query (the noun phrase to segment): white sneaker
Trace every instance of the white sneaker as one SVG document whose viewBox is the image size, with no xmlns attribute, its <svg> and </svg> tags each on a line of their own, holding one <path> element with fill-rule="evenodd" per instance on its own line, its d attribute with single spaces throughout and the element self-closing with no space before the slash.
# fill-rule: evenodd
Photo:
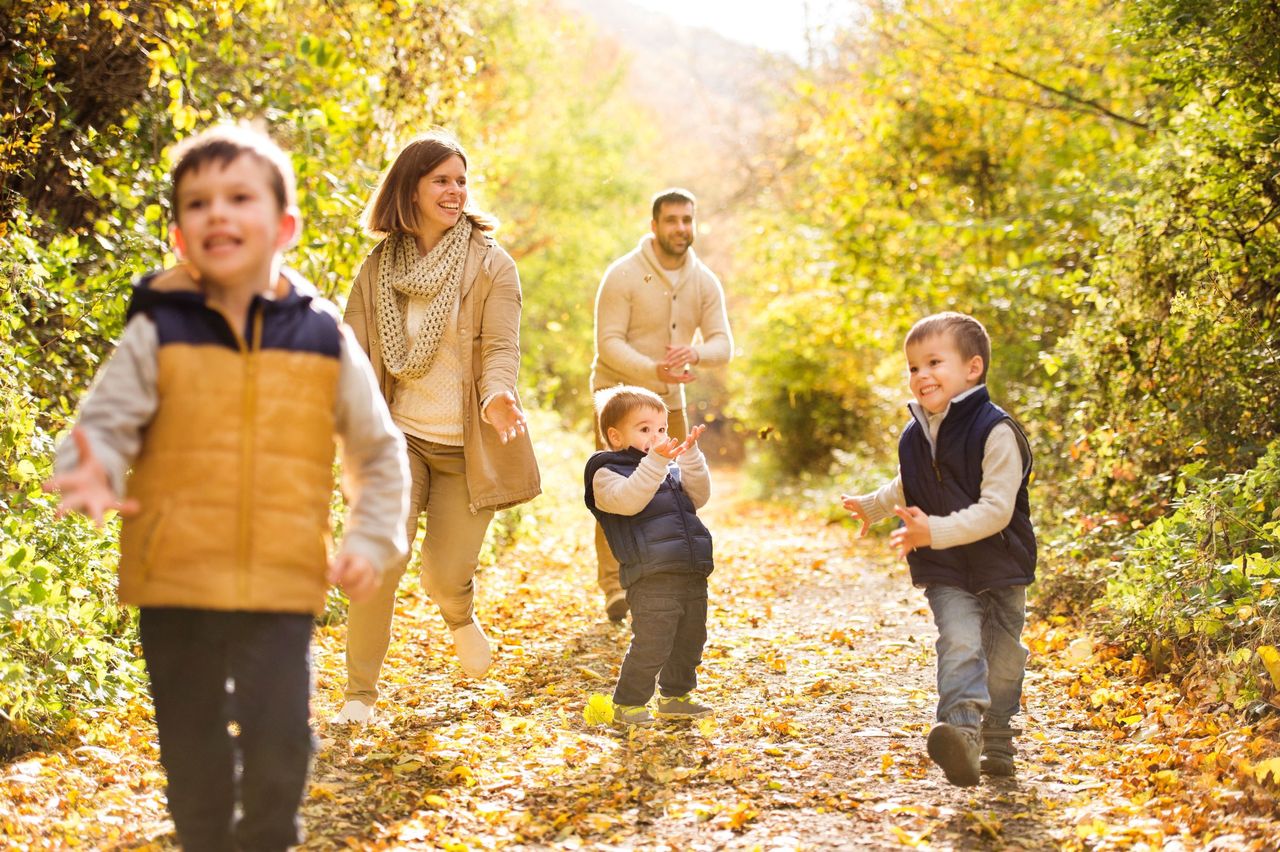
<svg viewBox="0 0 1280 852">
<path fill-rule="evenodd" d="M 369 722 L 372 715 L 373 707 L 358 700 L 349 700 L 333 718 L 331 724 L 354 724 L 363 725 Z"/>
<path fill-rule="evenodd" d="M 451 631 L 456 653 L 462 669 L 467 676 L 479 679 L 485 675 L 492 662 L 492 654 L 488 640 L 479 624 L 473 617 L 473 622 Z"/>
</svg>

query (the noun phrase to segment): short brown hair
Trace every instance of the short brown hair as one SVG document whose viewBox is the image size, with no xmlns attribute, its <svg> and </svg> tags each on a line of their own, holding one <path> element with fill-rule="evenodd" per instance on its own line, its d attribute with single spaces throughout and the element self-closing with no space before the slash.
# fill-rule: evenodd
<svg viewBox="0 0 1280 852">
<path fill-rule="evenodd" d="M 689 204 L 693 205 L 696 212 L 696 199 L 690 191 L 682 188 L 674 187 L 661 191 L 652 198 L 652 219 L 656 222 L 659 217 L 662 206 L 669 203 Z"/>
<path fill-rule="evenodd" d="M 364 228 L 371 236 L 384 237 L 394 233 L 416 234 L 419 226 L 419 216 L 414 197 L 419 181 L 452 156 L 458 156 L 467 167 L 467 156 L 459 141 L 453 135 L 442 129 L 434 129 L 412 140 L 403 147 L 381 179 L 364 214 Z M 472 208 L 468 199 L 468 207 L 463 211 L 477 228 L 484 231 L 494 230 L 498 223 L 493 217 Z"/>
<path fill-rule="evenodd" d="M 608 446 L 608 429 L 616 427 L 635 410 L 645 408 L 666 412 L 667 408 L 661 397 L 649 390 L 638 386 L 620 385 L 595 392 L 594 401 L 598 417 L 600 434 Z"/>
<path fill-rule="evenodd" d="M 904 343 L 904 348 L 924 341 L 938 335 L 949 334 L 966 362 L 976 355 L 982 357 L 983 369 L 978 381 L 985 382 L 990 363 L 991 345 L 987 331 L 977 319 L 962 313 L 949 311 L 930 315 L 918 321 L 910 330 Z"/>
<path fill-rule="evenodd" d="M 281 211 L 294 209 L 297 205 L 295 176 L 289 157 L 266 133 L 248 124 L 216 125 L 182 141 L 173 152 L 174 165 L 170 174 L 170 207 L 174 222 L 178 219 L 177 193 L 181 180 L 190 173 L 197 171 L 210 162 L 215 162 L 225 167 L 242 155 L 249 155 L 268 167 L 271 188 Z"/>
</svg>

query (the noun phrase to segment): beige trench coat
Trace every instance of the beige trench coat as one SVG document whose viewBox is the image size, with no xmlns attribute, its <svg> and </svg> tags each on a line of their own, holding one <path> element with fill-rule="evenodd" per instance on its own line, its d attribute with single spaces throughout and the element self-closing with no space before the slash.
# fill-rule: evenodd
<svg viewBox="0 0 1280 852">
<path fill-rule="evenodd" d="M 497 431 L 480 420 L 480 401 L 493 394 L 509 390 L 517 396 L 516 383 L 520 362 L 519 333 L 522 299 L 517 268 L 512 258 L 486 233 L 474 227 L 464 267 L 458 333 L 463 345 L 461 356 L 464 373 L 472 376 L 471 388 L 464 401 L 464 453 L 471 512 L 486 508 L 503 509 L 531 499 L 541 492 L 540 475 L 528 433 L 505 445 L 500 442 Z M 375 312 L 375 298 L 381 242 L 362 263 L 348 299 L 344 319 L 369 357 L 382 394 L 390 405 L 396 381 L 384 365 Z"/>
</svg>

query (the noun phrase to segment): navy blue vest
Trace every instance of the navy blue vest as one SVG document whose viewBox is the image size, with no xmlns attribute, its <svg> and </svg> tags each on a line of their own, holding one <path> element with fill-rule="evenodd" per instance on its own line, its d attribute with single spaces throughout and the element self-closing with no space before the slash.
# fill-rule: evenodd
<svg viewBox="0 0 1280 852">
<path fill-rule="evenodd" d="M 692 501 L 683 489 L 678 466 L 669 463 L 666 476 L 652 499 L 638 515 L 626 516 L 602 511 L 596 506 L 593 490 L 593 480 L 597 471 L 604 468 L 627 477 L 633 474 L 646 455 L 635 449 L 595 452 L 588 461 L 585 472 L 585 502 L 602 527 L 611 550 L 620 563 L 620 583 L 625 589 L 642 577 L 659 573 L 690 573 L 708 576 L 713 570 L 712 539 L 710 533 L 697 516 Z"/>
<path fill-rule="evenodd" d="M 908 506 L 917 506 L 930 516 L 944 516 L 977 503 L 981 496 L 982 466 L 988 434 L 999 424 L 1007 421 L 1021 436 L 1021 432 L 1008 414 L 991 402 L 985 385 L 958 402 L 953 403 L 940 426 L 935 449 L 931 447 L 925 427 L 913 417 L 899 441 L 899 458 L 904 496 Z M 1035 579 L 1036 541 L 1030 518 L 1028 493 L 1029 461 L 1017 494 L 1011 523 L 1001 532 L 976 542 L 947 549 L 918 548 L 907 556 L 913 585 L 941 584 L 960 587 L 974 593 L 994 588 L 1029 584 Z"/>
</svg>

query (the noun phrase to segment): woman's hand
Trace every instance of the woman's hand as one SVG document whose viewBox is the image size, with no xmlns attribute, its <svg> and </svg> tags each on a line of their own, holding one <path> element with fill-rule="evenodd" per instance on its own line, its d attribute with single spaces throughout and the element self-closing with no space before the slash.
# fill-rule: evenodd
<svg viewBox="0 0 1280 852">
<path fill-rule="evenodd" d="M 484 412 L 484 418 L 497 431 L 500 441 L 504 444 L 527 432 L 527 420 L 512 392 L 508 391 L 497 394 L 492 398 Z"/>
</svg>

